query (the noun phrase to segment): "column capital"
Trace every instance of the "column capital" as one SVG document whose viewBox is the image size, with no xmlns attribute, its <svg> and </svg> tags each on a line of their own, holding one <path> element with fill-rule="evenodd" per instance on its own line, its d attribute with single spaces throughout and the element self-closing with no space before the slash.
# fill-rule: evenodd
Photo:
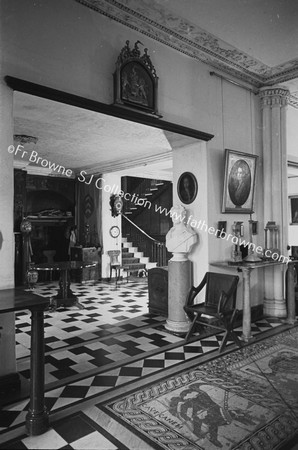
<svg viewBox="0 0 298 450">
<path fill-rule="evenodd" d="M 282 107 L 287 106 L 287 105 L 289 101 L 290 93 L 288 89 L 284 87 L 280 86 L 272 86 L 270 87 L 264 87 L 260 89 L 259 98 L 260 96 L 261 102 L 261 106 L 262 108 L 267 107 L 271 107 L 278 106 Z"/>
</svg>

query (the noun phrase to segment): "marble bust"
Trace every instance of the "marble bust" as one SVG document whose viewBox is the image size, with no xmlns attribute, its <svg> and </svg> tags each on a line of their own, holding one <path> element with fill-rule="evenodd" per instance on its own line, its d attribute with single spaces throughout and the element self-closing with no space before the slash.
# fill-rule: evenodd
<svg viewBox="0 0 298 450">
<path fill-rule="evenodd" d="M 186 226 L 184 222 L 186 216 L 186 212 L 185 208 L 181 205 L 177 206 L 173 206 L 170 211 L 170 213 L 173 223 L 173 227 L 169 231 L 166 236 L 166 246 L 169 252 L 176 253 L 181 253 L 186 254 L 190 251 L 192 246 L 197 242 L 197 235 L 191 228 Z"/>
</svg>

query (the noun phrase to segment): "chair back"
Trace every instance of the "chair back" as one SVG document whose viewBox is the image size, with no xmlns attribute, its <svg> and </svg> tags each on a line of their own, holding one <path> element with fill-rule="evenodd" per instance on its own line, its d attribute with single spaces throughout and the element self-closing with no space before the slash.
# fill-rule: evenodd
<svg viewBox="0 0 298 450">
<path fill-rule="evenodd" d="M 212 307 L 217 308 L 222 290 L 230 297 L 228 300 L 227 309 L 234 309 L 236 302 L 237 284 L 238 286 L 239 276 L 229 275 L 221 273 L 206 272 L 206 278 L 205 305 Z"/>
<path fill-rule="evenodd" d="M 120 254 L 120 250 L 112 250 L 107 252 L 110 258 L 110 264 L 113 265 L 120 265 L 118 258 Z"/>
</svg>

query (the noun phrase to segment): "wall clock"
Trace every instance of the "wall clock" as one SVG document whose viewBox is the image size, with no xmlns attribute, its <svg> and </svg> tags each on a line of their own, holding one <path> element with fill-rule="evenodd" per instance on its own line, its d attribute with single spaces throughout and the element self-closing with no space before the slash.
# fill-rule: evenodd
<svg viewBox="0 0 298 450">
<path fill-rule="evenodd" d="M 111 213 L 113 217 L 117 217 L 121 213 L 123 205 L 123 202 L 120 196 L 114 194 L 110 196 L 110 199 Z"/>
<path fill-rule="evenodd" d="M 120 234 L 120 230 L 118 226 L 112 226 L 109 231 L 111 236 L 114 238 L 117 238 Z"/>
</svg>

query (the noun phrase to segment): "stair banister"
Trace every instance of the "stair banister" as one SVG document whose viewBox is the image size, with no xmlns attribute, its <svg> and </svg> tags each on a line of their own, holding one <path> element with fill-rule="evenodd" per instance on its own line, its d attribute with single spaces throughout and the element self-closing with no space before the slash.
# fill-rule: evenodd
<svg viewBox="0 0 298 450">
<path fill-rule="evenodd" d="M 140 250 L 144 252 L 149 258 L 152 262 L 157 262 L 157 266 L 161 267 L 167 265 L 168 258 L 167 257 L 167 252 L 166 248 L 165 243 L 159 241 L 155 239 L 143 230 L 126 216 L 123 213 L 122 215 L 125 219 L 130 225 L 130 234 L 132 238 L 134 245 L 138 246 Z"/>
</svg>

